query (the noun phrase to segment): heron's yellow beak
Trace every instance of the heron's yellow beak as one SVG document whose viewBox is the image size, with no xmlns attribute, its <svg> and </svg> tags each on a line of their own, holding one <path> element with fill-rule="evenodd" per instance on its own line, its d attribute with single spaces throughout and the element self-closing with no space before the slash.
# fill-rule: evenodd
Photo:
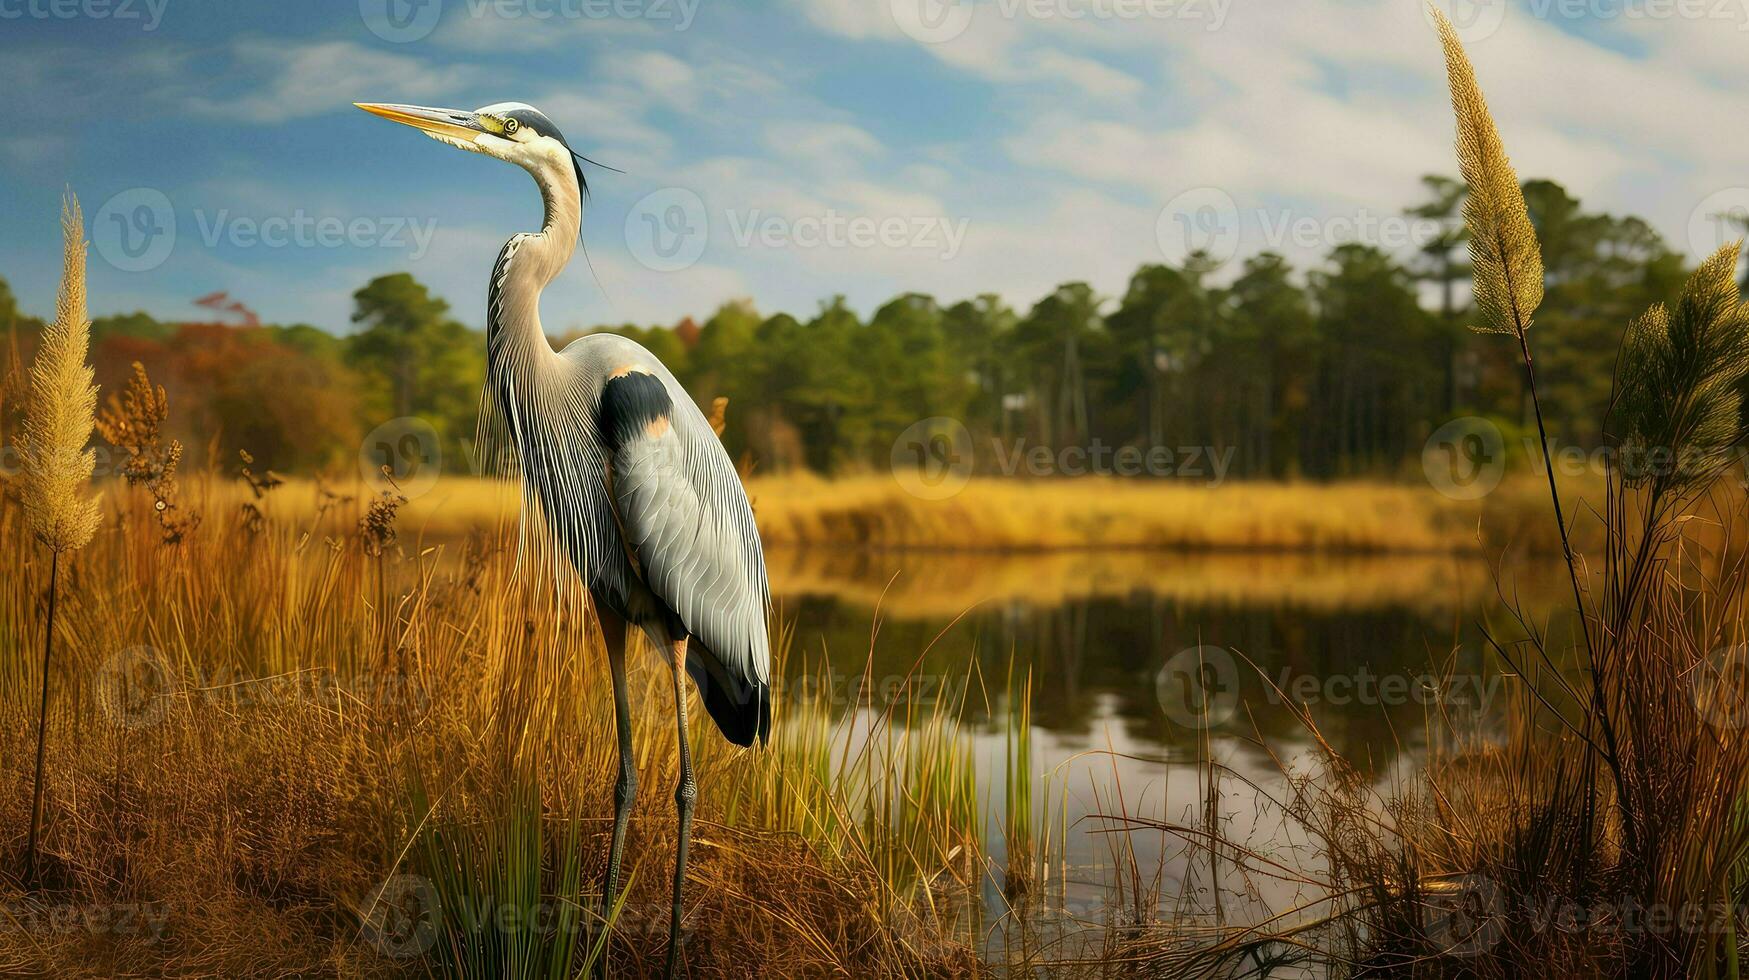
<svg viewBox="0 0 1749 980">
<path fill-rule="evenodd" d="M 489 132 L 477 113 L 469 111 L 395 104 L 355 103 L 358 108 L 386 119 L 411 126 L 439 139 L 470 144 Z"/>
</svg>

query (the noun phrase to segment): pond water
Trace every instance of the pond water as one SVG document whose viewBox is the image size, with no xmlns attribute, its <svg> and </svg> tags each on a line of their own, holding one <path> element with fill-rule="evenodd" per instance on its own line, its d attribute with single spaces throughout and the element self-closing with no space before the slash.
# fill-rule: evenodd
<svg viewBox="0 0 1749 980">
<path fill-rule="evenodd" d="M 1222 835 L 1316 876 L 1319 855 L 1277 804 L 1290 772 L 1316 771 L 1314 741 L 1287 701 L 1303 705 L 1327 743 L 1384 792 L 1413 772 L 1432 738 L 1449 737 L 1455 726 L 1485 738 L 1504 699 L 1503 681 L 1487 656 L 1480 623 L 1504 617 L 1494 572 L 1481 559 L 1447 556 L 1348 557 L 1257 554 L 1082 553 L 1011 556 L 893 552 L 775 551 L 767 556 L 780 615 L 793 628 L 785 674 L 795 677 L 829 663 L 831 683 L 812 682 L 807 697 L 830 696 L 839 712 L 878 713 L 907 679 L 920 699 L 965 697 L 994 867 L 983 877 L 986 909 L 1004 911 L 1002 868 L 1007 678 L 1031 673 L 1031 771 L 1052 774 L 1049 822 L 1067 828 L 1067 853 L 1043 891 L 1065 915 L 1093 918 L 1112 907 L 1115 869 L 1156 906 L 1209 908 L 1218 897 L 1227 921 L 1282 910 L 1313 895 L 1315 886 L 1210 867 L 1207 852 L 1157 828 L 1114 834 L 1116 813 L 1200 828 L 1215 820 Z M 1556 606 L 1563 580 L 1556 569 L 1528 566 L 1498 583 L 1531 611 Z"/>
</svg>

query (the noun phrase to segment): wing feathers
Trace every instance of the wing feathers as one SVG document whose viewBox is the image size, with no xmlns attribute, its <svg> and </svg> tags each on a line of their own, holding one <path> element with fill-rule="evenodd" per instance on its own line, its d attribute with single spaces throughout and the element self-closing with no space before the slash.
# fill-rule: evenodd
<svg viewBox="0 0 1749 980">
<path fill-rule="evenodd" d="M 688 630 L 715 655 L 729 679 L 762 687 L 769 683 L 769 655 L 766 626 L 768 593 L 751 512 L 725 452 L 689 398 L 675 397 L 662 377 L 635 370 L 609 377 L 601 392 L 600 429 L 608 457 L 616 510 L 649 587 L 678 615 Z"/>
</svg>

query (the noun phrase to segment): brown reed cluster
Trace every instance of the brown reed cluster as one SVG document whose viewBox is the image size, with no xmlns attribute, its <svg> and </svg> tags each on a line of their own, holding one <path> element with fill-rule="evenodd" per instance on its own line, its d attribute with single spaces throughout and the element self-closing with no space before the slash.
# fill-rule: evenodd
<svg viewBox="0 0 1749 980">
<path fill-rule="evenodd" d="M 130 486 L 143 486 L 153 497 L 155 513 L 165 544 L 179 544 L 200 521 L 199 512 L 182 510 L 179 505 L 176 472 L 183 450 L 180 440 L 163 438 L 162 427 L 168 416 L 167 396 L 163 387 L 153 385 L 143 365 L 135 361 L 129 382 L 120 396 L 112 394 L 105 408 L 96 418 L 96 430 L 109 443 L 128 455 L 121 472 Z"/>
<path fill-rule="evenodd" d="M 252 499 L 241 504 L 240 511 L 242 526 L 252 533 L 258 534 L 265 530 L 266 519 L 260 505 L 270 493 L 284 483 L 283 478 L 269 469 L 260 474 L 254 473 L 253 466 L 255 461 L 252 455 L 245 450 L 238 450 L 241 461 L 240 476 L 251 489 Z"/>
<path fill-rule="evenodd" d="M 726 411 L 729 400 L 725 397 L 720 396 L 713 399 L 708 421 L 715 434 L 720 438 L 726 427 Z"/>
<path fill-rule="evenodd" d="M 366 554 L 372 557 L 380 557 L 388 546 L 392 545 L 397 537 L 396 522 L 399 509 L 408 503 L 408 498 L 397 491 L 384 490 L 371 500 L 364 515 L 358 520 L 358 534 Z"/>
</svg>

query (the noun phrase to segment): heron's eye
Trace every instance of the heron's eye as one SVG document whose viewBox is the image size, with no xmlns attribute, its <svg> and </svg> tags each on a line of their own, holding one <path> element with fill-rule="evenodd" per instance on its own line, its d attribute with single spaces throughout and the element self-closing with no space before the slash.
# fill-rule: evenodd
<svg viewBox="0 0 1749 980">
<path fill-rule="evenodd" d="M 507 118 L 504 122 L 504 131 L 506 135 L 513 135 L 520 129 L 520 123 L 514 118 Z"/>
</svg>

